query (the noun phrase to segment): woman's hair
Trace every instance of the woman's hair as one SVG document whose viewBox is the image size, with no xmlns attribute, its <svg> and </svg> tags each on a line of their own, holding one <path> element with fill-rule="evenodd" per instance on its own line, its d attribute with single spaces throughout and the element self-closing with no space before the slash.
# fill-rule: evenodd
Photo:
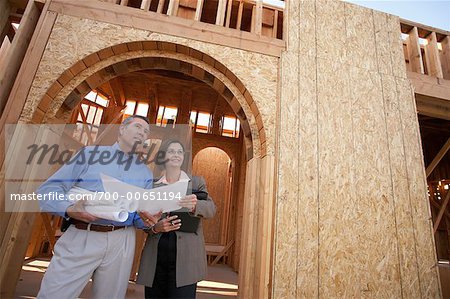
<svg viewBox="0 0 450 299">
<path fill-rule="evenodd" d="M 180 144 L 183 150 L 183 163 L 181 167 L 181 169 L 184 169 L 185 168 L 186 160 L 187 160 L 185 155 L 186 153 L 186 151 L 183 143 L 180 141 L 176 139 L 169 139 L 164 141 L 163 141 L 159 149 L 160 154 L 161 153 L 160 157 L 163 158 L 162 161 L 166 161 L 166 153 L 168 149 L 171 144 Z M 159 163 L 158 166 L 160 166 L 163 170 L 165 167 L 165 163 Z"/>
</svg>

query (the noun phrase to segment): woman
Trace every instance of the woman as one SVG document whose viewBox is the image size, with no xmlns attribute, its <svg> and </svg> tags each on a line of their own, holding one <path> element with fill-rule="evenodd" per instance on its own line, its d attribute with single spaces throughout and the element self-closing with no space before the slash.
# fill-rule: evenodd
<svg viewBox="0 0 450 299">
<path fill-rule="evenodd" d="M 137 283 L 145 285 L 145 298 L 195 298 L 197 282 L 205 278 L 207 266 L 204 241 L 201 220 L 196 232 L 180 232 L 181 220 L 176 216 L 164 215 L 151 229 L 147 230 L 148 235 L 141 259 Z M 176 182 L 181 179 L 190 179 L 189 190 L 203 191 L 208 192 L 203 177 L 195 177 L 189 178 L 185 172 L 181 170 L 184 161 L 185 149 L 181 142 L 174 140 L 170 140 L 161 145 L 161 151 L 165 153 L 164 166 L 166 174 L 153 185 L 155 187 Z M 216 208 L 212 199 L 208 196 L 206 200 L 198 200 L 194 194 L 185 196 L 178 204 L 189 211 L 191 215 L 199 217 L 210 218 L 215 215 Z"/>
</svg>

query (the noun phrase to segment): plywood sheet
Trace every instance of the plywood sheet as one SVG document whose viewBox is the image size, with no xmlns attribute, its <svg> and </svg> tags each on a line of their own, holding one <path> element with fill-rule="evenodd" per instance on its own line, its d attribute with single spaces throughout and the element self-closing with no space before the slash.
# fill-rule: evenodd
<svg viewBox="0 0 450 299">
<path fill-rule="evenodd" d="M 279 136 L 278 179 L 277 202 L 276 211 L 274 273 L 273 286 L 274 297 L 279 298 L 294 298 L 296 295 L 296 283 L 295 279 L 297 270 L 295 266 L 297 263 L 297 249 L 298 245 L 297 220 L 298 186 L 298 157 L 299 149 L 298 132 L 299 108 L 298 103 L 299 95 L 299 91 L 297 87 L 298 77 L 298 58 L 297 53 L 288 52 L 283 54 L 281 60 L 282 61 L 280 111 Z"/>
</svg>

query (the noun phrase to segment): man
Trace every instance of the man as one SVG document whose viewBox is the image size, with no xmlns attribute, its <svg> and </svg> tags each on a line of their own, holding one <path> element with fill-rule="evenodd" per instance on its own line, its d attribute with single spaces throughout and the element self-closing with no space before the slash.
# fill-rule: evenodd
<svg viewBox="0 0 450 299">
<path fill-rule="evenodd" d="M 54 192 L 65 194 L 65 200 L 57 201 L 46 200 L 41 202 L 41 211 L 50 212 L 70 220 L 71 225 L 55 245 L 53 257 L 43 279 L 37 298 L 77 298 L 91 277 L 93 278 L 92 297 L 97 298 L 124 298 L 133 261 L 135 246 L 135 228 L 147 228 L 155 223 L 160 216 L 142 212 L 142 219 L 135 213 L 129 213 L 128 218 L 125 222 L 118 222 L 97 218 L 85 211 L 83 201 L 69 201 L 66 195 L 72 187 L 77 187 L 92 191 L 104 191 L 100 177 L 102 173 L 133 185 L 148 189 L 152 187 L 153 174 L 134 151 L 137 144 L 142 143 L 147 139 L 149 131 L 149 121 L 143 117 L 135 115 L 124 120 L 119 129 L 119 135 L 116 143 L 111 146 L 89 146 L 84 148 L 67 164 L 63 166 L 43 184 L 38 188 L 38 193 L 43 194 Z"/>
</svg>

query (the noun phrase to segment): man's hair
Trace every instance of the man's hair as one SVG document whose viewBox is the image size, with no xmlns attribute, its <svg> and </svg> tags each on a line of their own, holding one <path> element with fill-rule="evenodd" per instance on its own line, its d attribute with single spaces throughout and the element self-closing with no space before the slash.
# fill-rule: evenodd
<svg viewBox="0 0 450 299">
<path fill-rule="evenodd" d="M 148 124 L 150 124 L 149 119 L 146 117 L 139 115 L 132 115 L 128 117 L 123 120 L 122 125 L 127 125 L 133 121 L 134 119 L 138 118 L 143 120 Z"/>
</svg>

